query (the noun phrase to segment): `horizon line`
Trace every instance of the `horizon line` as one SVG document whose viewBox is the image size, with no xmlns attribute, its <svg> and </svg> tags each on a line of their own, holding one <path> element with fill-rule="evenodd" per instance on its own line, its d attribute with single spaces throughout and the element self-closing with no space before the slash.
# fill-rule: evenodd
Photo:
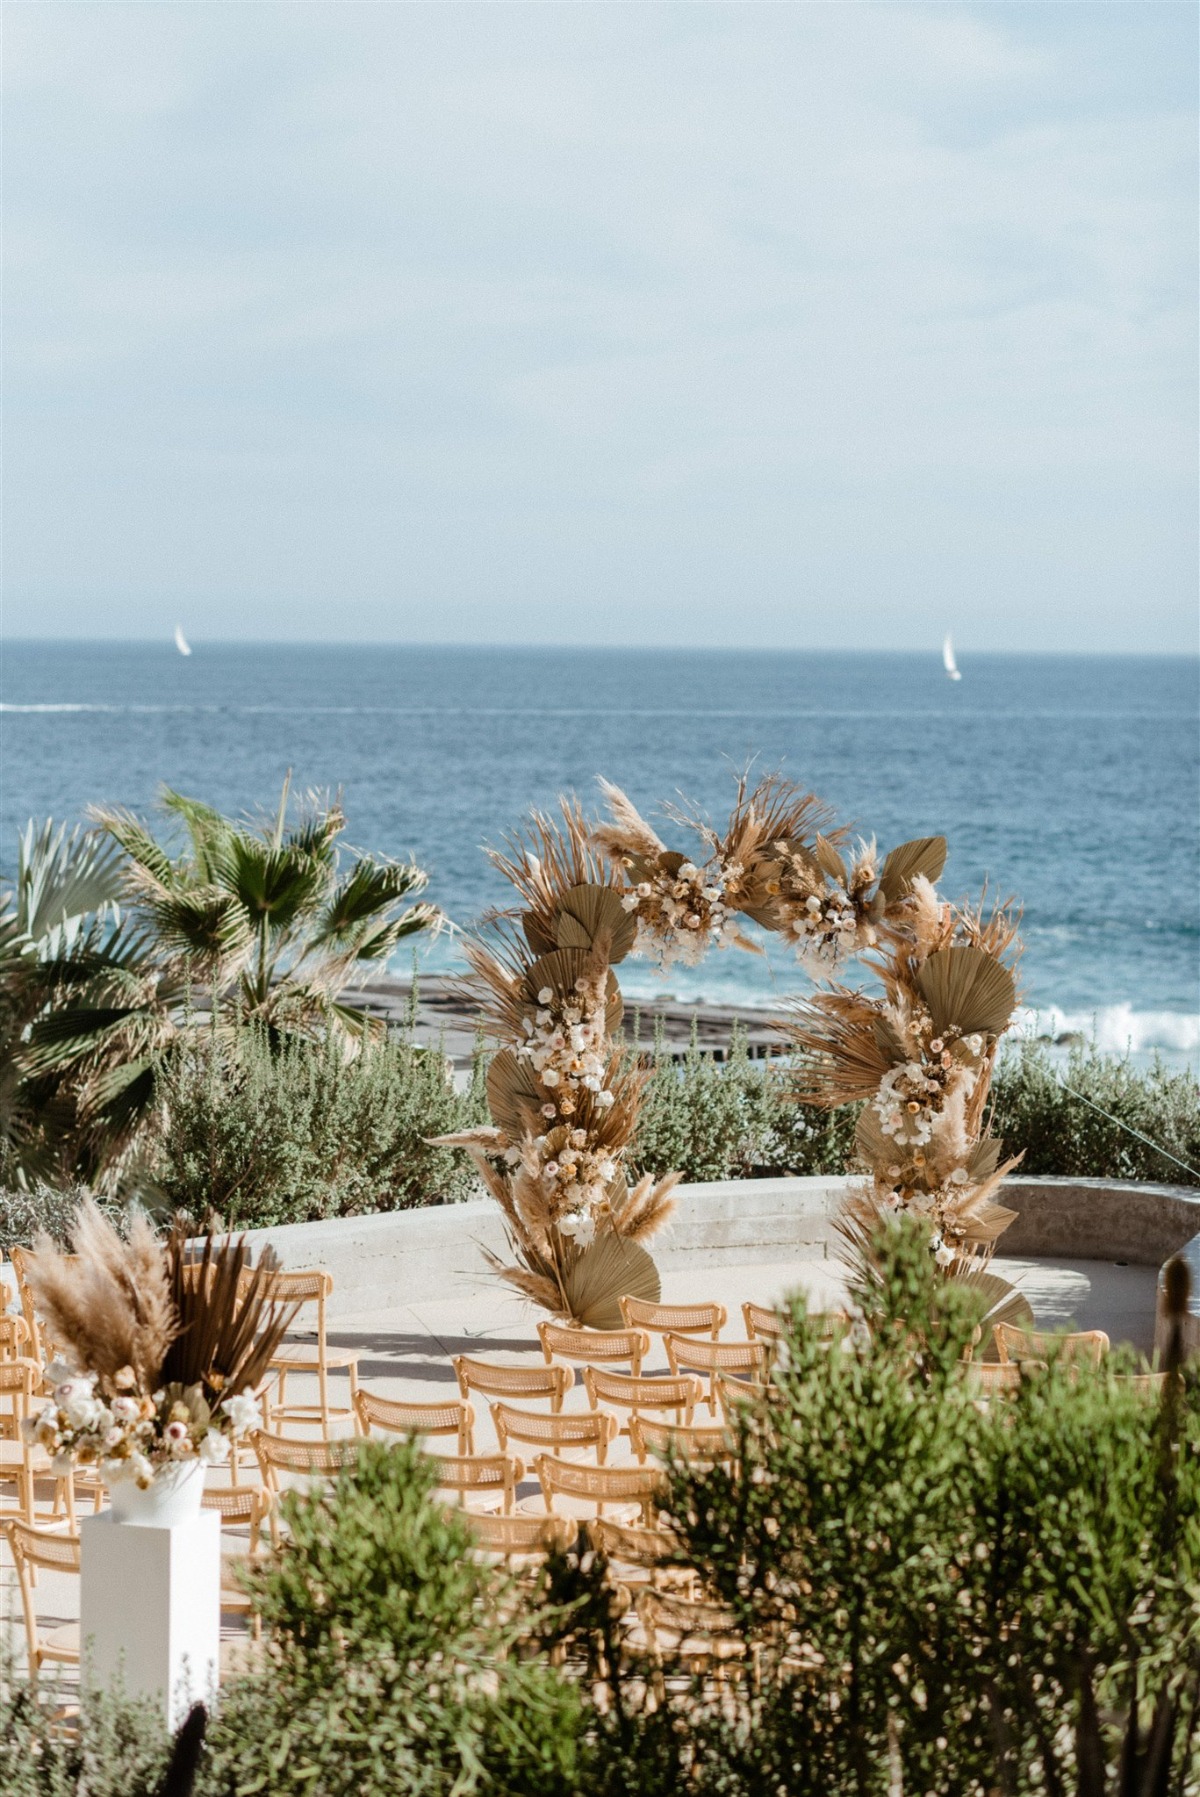
<svg viewBox="0 0 1200 1797">
<path fill-rule="evenodd" d="M 191 647 L 222 649 L 379 649 L 533 653 L 749 655 L 891 656 L 922 660 L 941 651 L 940 638 L 932 638 L 928 647 L 844 646 L 825 644 L 703 644 L 593 643 L 500 640 L 442 641 L 393 638 L 281 637 L 189 637 Z M 1087 648 L 1082 649 L 969 647 L 956 642 L 957 652 L 975 658 L 1141 659 L 1200 660 L 1200 647 L 1175 649 Z M 0 653 L 7 645 L 68 646 L 113 646 L 174 648 L 173 635 L 104 636 L 70 635 L 36 636 L 0 632 Z"/>
</svg>

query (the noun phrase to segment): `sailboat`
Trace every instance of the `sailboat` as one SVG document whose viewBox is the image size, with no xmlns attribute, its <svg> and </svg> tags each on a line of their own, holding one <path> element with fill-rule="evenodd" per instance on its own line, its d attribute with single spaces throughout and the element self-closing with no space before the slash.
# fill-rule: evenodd
<svg viewBox="0 0 1200 1797">
<path fill-rule="evenodd" d="M 174 633 L 174 639 L 177 650 L 181 655 L 188 656 L 192 654 L 191 648 L 184 635 L 181 625 L 177 624 Z"/>
<path fill-rule="evenodd" d="M 944 638 L 942 654 L 943 663 L 947 677 L 953 681 L 959 681 L 962 677 L 956 662 L 952 637 L 948 632 Z"/>
</svg>

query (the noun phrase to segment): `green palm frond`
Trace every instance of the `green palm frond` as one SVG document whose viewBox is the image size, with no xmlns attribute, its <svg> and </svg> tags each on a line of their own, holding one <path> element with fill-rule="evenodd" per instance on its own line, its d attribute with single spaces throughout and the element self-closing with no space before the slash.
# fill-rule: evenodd
<svg viewBox="0 0 1200 1797">
<path fill-rule="evenodd" d="M 337 884 L 327 901 L 316 932 L 316 940 L 337 943 L 364 924 L 372 923 L 402 898 L 423 890 L 427 883 L 427 874 L 414 864 L 362 855 L 354 864 L 348 876 Z"/>
</svg>

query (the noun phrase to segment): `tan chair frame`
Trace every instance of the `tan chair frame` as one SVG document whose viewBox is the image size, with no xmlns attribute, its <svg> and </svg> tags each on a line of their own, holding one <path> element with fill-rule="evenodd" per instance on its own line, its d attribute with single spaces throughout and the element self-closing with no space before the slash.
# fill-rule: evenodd
<svg viewBox="0 0 1200 1797">
<path fill-rule="evenodd" d="M 474 1454 L 475 1411 L 471 1404 L 451 1399 L 427 1404 L 386 1399 L 359 1387 L 354 1400 L 360 1434 L 369 1435 L 373 1427 L 394 1435 L 426 1438 L 452 1436 L 456 1439 L 456 1454 L 469 1456 Z"/>
<path fill-rule="evenodd" d="M 718 1405 L 716 1378 L 718 1373 L 728 1377 L 739 1377 L 764 1382 L 768 1369 L 767 1349 L 759 1342 L 706 1342 L 690 1338 L 668 1335 L 664 1341 L 672 1373 L 677 1376 L 686 1373 L 708 1375 L 707 1401 L 711 1416 L 716 1416 Z"/>
<path fill-rule="evenodd" d="M 693 1304 L 670 1304 L 654 1303 L 623 1296 L 619 1301 L 626 1328 L 635 1328 L 661 1335 L 668 1334 L 709 1336 L 715 1342 L 728 1321 L 726 1308 L 717 1302 L 703 1301 Z"/>
<path fill-rule="evenodd" d="M 15 1565 L 24 1615 L 30 1677 L 36 1679 L 44 1661 L 77 1666 L 80 1658 L 78 1640 L 70 1647 L 42 1638 L 39 1631 L 34 1587 L 37 1568 L 79 1575 L 81 1563 L 79 1535 L 40 1529 L 16 1519 L 7 1519 L 3 1525 Z"/>
<path fill-rule="evenodd" d="M 513 1398 L 528 1400 L 548 1398 L 552 1412 L 560 1411 L 567 1394 L 574 1384 L 574 1370 L 566 1366 L 535 1363 L 517 1366 L 460 1355 L 454 1357 L 453 1364 L 463 1402 L 469 1402 L 472 1392 L 506 1401 Z"/>
<path fill-rule="evenodd" d="M 569 1450 L 593 1450 L 598 1465 L 604 1464 L 608 1447 L 618 1431 L 617 1418 L 609 1413 L 597 1410 L 554 1414 L 525 1411 L 503 1403 L 495 1403 L 490 1407 L 500 1452 L 507 1453 L 510 1440 L 521 1445 L 560 1455 Z"/>
<path fill-rule="evenodd" d="M 634 1376 L 640 1374 L 642 1361 L 649 1350 L 649 1338 L 644 1331 L 633 1329 L 606 1331 L 567 1327 L 543 1320 L 536 1325 L 546 1363 L 552 1363 L 556 1359 L 582 1365 L 628 1362 Z"/>
</svg>

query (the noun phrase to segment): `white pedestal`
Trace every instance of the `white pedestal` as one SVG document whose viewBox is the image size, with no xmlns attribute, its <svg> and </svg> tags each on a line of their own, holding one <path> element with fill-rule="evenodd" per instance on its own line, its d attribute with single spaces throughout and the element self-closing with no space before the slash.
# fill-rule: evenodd
<svg viewBox="0 0 1200 1797">
<path fill-rule="evenodd" d="M 221 1550 L 219 1514 L 208 1510 L 187 1521 L 164 1527 L 117 1524 L 108 1512 L 82 1519 L 81 1644 L 86 1677 L 98 1687 L 121 1675 L 126 1694 L 158 1697 L 170 1728 L 177 1726 L 195 1700 L 210 1702 L 216 1695 L 219 1655 Z"/>
</svg>

